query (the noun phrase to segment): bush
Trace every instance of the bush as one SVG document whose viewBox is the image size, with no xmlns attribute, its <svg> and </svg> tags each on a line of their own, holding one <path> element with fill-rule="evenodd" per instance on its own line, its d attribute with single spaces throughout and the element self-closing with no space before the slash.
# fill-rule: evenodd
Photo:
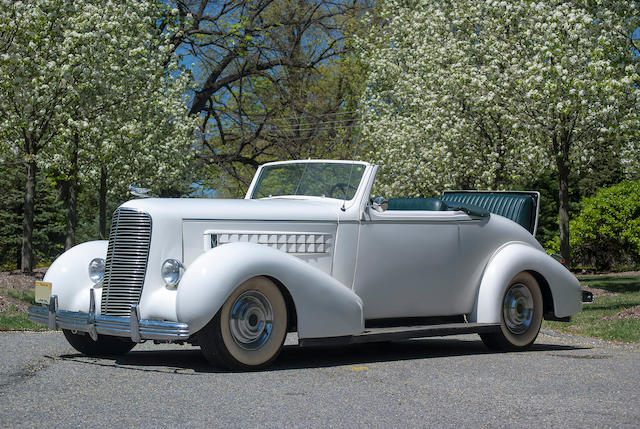
<svg viewBox="0 0 640 429">
<path fill-rule="evenodd" d="M 582 199 L 582 209 L 578 217 L 570 221 L 570 242 L 574 264 L 593 266 L 600 270 L 608 270 L 613 267 L 625 265 L 638 265 L 640 261 L 640 181 L 634 182 L 625 181 L 613 186 L 599 190 L 594 196 Z"/>
</svg>

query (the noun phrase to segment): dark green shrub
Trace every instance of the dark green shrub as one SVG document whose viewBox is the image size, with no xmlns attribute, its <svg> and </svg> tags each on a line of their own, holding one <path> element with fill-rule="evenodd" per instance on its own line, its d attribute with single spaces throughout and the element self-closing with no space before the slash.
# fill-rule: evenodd
<svg viewBox="0 0 640 429">
<path fill-rule="evenodd" d="M 625 181 L 613 186 L 599 190 L 596 194 L 583 200 L 581 213 L 570 222 L 570 242 L 574 264 L 581 265 L 594 266 L 600 270 L 607 270 L 617 266 L 628 265 L 638 265 L 640 261 L 640 181 L 634 182 Z"/>
</svg>

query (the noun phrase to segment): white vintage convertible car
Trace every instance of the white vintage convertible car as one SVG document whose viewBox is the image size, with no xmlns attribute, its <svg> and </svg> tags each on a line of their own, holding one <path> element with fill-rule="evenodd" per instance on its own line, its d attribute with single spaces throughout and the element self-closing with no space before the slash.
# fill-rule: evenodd
<svg viewBox="0 0 640 429">
<path fill-rule="evenodd" d="M 378 167 L 364 162 L 311 160 L 268 163 L 259 168 L 244 199 L 137 199 L 122 204 L 113 215 L 109 240 L 83 243 L 59 256 L 36 287 L 37 306 L 29 308 L 29 319 L 62 331 L 73 348 L 87 355 L 124 354 L 144 340 L 197 343 L 209 361 L 234 369 L 252 369 L 266 366 L 278 356 L 287 332 L 297 332 L 300 345 L 346 344 L 477 332 L 486 345 L 493 349 L 519 350 L 530 346 L 537 337 L 542 319 L 569 320 L 590 297 L 581 291 L 578 281 L 562 264 L 546 254 L 535 238 L 539 194 L 532 192 L 447 192 L 438 198 L 373 198 L 372 191 Z"/>
</svg>

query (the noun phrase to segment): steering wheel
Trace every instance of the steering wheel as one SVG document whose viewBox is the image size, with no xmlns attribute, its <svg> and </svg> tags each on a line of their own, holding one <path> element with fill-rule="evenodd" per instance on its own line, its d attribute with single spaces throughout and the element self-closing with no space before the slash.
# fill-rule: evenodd
<svg viewBox="0 0 640 429">
<path fill-rule="evenodd" d="M 328 195 L 330 198 L 334 198 L 334 193 L 338 190 L 342 190 L 342 192 L 345 198 L 346 198 L 347 192 L 349 189 L 357 190 L 357 187 L 353 185 L 347 183 L 341 182 L 339 182 L 334 185 L 331 188 Z"/>
</svg>

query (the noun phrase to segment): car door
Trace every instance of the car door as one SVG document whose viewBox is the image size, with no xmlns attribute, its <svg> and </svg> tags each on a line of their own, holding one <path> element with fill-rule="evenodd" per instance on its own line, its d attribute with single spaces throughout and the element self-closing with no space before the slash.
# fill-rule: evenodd
<svg viewBox="0 0 640 429">
<path fill-rule="evenodd" d="M 472 220 L 466 213 L 455 211 L 387 211 L 381 212 L 368 208 L 360 225 L 354 291 L 363 299 L 365 319 L 440 316 L 461 314 L 468 310 L 468 300 L 460 299 L 465 290 L 464 281 L 458 274 L 458 266 L 465 263 L 461 258 L 461 243 L 459 237 L 459 223 Z"/>
</svg>

